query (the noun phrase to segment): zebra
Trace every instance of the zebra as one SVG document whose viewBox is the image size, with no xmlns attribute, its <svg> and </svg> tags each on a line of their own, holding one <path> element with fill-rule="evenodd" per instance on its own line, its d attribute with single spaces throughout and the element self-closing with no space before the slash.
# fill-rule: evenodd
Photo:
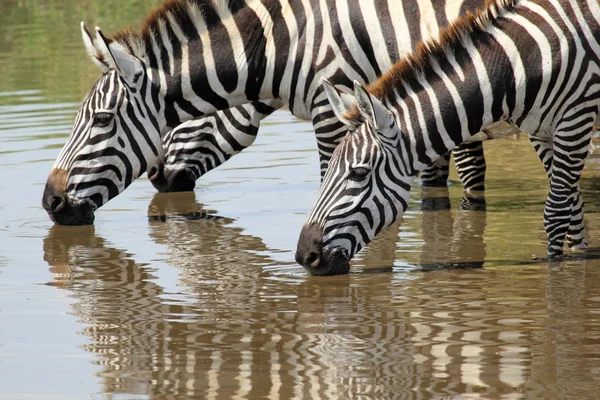
<svg viewBox="0 0 600 400">
<path fill-rule="evenodd" d="M 565 241 L 574 249 L 587 249 L 583 213 L 583 202 L 579 184 L 600 102 L 600 6 L 596 0 L 496 0 L 484 10 L 456 22 L 441 34 L 438 40 L 426 42 L 410 57 L 398 63 L 367 90 L 355 81 L 354 96 L 338 92 L 332 84 L 323 84 L 335 113 L 350 131 L 335 151 L 314 203 L 302 228 L 295 259 L 313 275 L 348 273 L 350 259 L 377 234 L 403 215 L 407 207 L 410 186 L 417 173 L 447 151 L 496 121 L 506 120 L 529 135 L 548 174 L 549 193 L 545 203 L 544 222 L 548 243 L 548 259 L 553 260 L 562 258 Z"/>
<path fill-rule="evenodd" d="M 196 180 L 209 171 L 217 167 L 252 144 L 257 136 L 261 120 L 272 113 L 282 105 L 280 99 L 254 102 L 216 112 L 205 117 L 191 120 L 180 125 L 166 134 L 162 140 L 162 147 L 164 151 L 164 157 L 158 160 L 158 164 L 150 167 L 149 179 L 155 188 L 161 192 L 171 192 L 190 191 L 194 189 Z"/>
<path fill-rule="evenodd" d="M 350 88 L 353 80 L 372 83 L 397 60 L 411 51 L 418 40 L 437 34 L 440 26 L 483 4 L 483 0 L 419 0 L 415 2 L 392 0 L 378 2 L 342 0 L 245 0 L 227 1 L 205 0 L 170 0 L 149 16 L 140 32 L 127 29 L 107 38 L 98 27 L 93 37 L 81 24 L 83 41 L 92 60 L 104 73 L 87 94 L 81 105 L 70 137 L 50 172 L 41 203 L 54 221 L 61 224 L 84 224 L 93 222 L 94 211 L 127 187 L 135 178 L 148 171 L 151 181 L 164 155 L 162 139 L 168 131 L 189 120 L 254 101 L 281 100 L 298 119 L 311 119 L 317 138 L 321 169 L 324 170 L 335 147 L 346 132 L 335 116 L 320 83 L 321 77 Z M 162 180 L 159 174 L 155 180 L 160 185 Z"/>
</svg>

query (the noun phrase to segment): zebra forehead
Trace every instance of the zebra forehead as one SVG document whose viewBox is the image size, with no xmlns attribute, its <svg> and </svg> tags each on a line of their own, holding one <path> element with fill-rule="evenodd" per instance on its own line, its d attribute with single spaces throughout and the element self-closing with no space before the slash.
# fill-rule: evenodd
<svg viewBox="0 0 600 400">
<path fill-rule="evenodd" d="M 347 136 L 339 146 L 339 156 L 349 163 L 362 163 L 366 164 L 370 163 L 373 157 L 380 153 L 379 148 L 380 144 L 378 140 L 376 140 L 375 136 L 366 132 L 361 132 L 361 134 L 355 132 Z"/>
<path fill-rule="evenodd" d="M 116 71 L 112 70 L 102 76 L 89 91 L 84 102 L 93 103 L 93 106 L 101 108 L 114 108 L 116 100 L 119 94 L 126 92 L 126 86 L 120 83 L 120 79 Z"/>
</svg>

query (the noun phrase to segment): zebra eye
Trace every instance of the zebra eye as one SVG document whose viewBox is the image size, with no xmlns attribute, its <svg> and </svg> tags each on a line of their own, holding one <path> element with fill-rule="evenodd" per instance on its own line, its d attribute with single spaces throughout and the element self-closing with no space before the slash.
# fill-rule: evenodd
<svg viewBox="0 0 600 400">
<path fill-rule="evenodd" d="M 94 126 L 99 127 L 105 127 L 109 125 L 113 119 L 114 118 L 114 114 L 106 112 L 99 112 L 94 115 L 94 120 L 93 122 Z"/>
<path fill-rule="evenodd" d="M 348 177 L 350 180 L 358 182 L 365 180 L 368 176 L 370 169 L 363 167 L 357 167 L 355 168 L 351 168 Z"/>
</svg>

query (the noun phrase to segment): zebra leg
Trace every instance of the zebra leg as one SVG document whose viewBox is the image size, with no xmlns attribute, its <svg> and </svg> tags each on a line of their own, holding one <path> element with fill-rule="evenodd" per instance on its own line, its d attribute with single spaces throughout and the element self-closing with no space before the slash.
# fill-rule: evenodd
<svg viewBox="0 0 600 400">
<path fill-rule="evenodd" d="M 583 218 L 584 213 L 583 208 L 584 205 L 581 193 L 579 182 L 577 182 L 574 192 L 574 197 L 571 211 L 569 228 L 565 237 L 565 242 L 570 249 L 575 250 L 582 250 L 587 249 L 588 245 Z M 552 143 L 549 141 L 530 136 L 530 140 L 534 147 L 547 173 L 549 180 L 552 178 L 552 169 L 554 153 Z"/>
<path fill-rule="evenodd" d="M 484 187 L 486 166 L 482 142 L 476 141 L 477 142 L 464 143 L 455 148 L 452 152 L 456 166 L 463 188 L 466 192 L 477 191 L 484 191 Z M 422 186 L 436 187 L 447 186 L 447 181 L 449 173 L 449 167 L 450 153 L 446 153 L 423 171 L 421 175 Z"/>
<path fill-rule="evenodd" d="M 538 150 L 539 140 L 533 141 L 545 167 L 550 165 L 550 187 L 544 210 L 544 224 L 548 237 L 548 259 L 561 258 L 565 239 L 568 233 L 572 233 L 573 237 L 566 241 L 579 248 L 584 248 L 587 244 L 583 222 L 583 202 L 579 182 L 587 154 L 597 111 L 595 107 L 588 117 L 580 111 L 573 113 L 559 123 L 554 134 L 554 142 L 562 144 L 551 149 L 552 153 Z M 543 160 L 550 155 L 551 161 Z M 578 124 L 572 125 L 575 118 Z M 547 149 L 549 145 L 541 146 Z"/>
<path fill-rule="evenodd" d="M 463 143 L 453 150 L 454 161 L 464 190 L 466 192 L 481 191 L 485 191 L 485 180 L 486 164 L 483 149 L 483 145 L 481 141 L 473 141 L 475 142 Z"/>
<path fill-rule="evenodd" d="M 448 152 L 436 160 L 436 161 L 421 172 L 421 182 L 422 186 L 427 187 L 443 187 L 447 186 L 447 182 L 449 173 L 450 152 Z"/>
<path fill-rule="evenodd" d="M 588 248 L 588 242 L 586 236 L 584 221 L 584 205 L 579 182 L 575 193 L 575 197 L 571 214 L 571 219 L 569 229 L 565 241 L 571 250 L 584 250 Z"/>
</svg>

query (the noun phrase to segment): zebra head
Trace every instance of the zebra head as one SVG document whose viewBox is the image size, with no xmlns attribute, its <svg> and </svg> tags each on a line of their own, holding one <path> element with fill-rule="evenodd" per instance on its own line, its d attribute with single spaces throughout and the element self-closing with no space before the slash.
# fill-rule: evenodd
<svg viewBox="0 0 600 400">
<path fill-rule="evenodd" d="M 333 154 L 312 208 L 304 224 L 297 246 L 296 261 L 314 275 L 328 275 L 349 273 L 349 260 L 380 232 L 402 216 L 407 206 L 411 182 L 418 173 L 411 168 L 407 168 L 399 158 L 406 144 L 393 116 L 378 99 L 371 95 L 358 83 L 354 82 L 354 97 L 339 92 L 325 80 L 325 89 L 335 114 L 348 128 L 349 132 L 335 150 Z"/>
<path fill-rule="evenodd" d="M 87 50 L 92 59 L 104 73 L 87 94 L 80 107 L 70 136 L 55 162 L 47 180 L 41 203 L 56 224 L 81 225 L 93 223 L 95 210 L 120 193 L 151 165 L 155 165 L 162 152 L 159 124 L 149 112 L 143 101 L 150 91 L 144 64 L 119 43 L 106 39 L 97 27 L 94 40 L 82 23 L 81 27 L 83 39 Z"/>
</svg>

